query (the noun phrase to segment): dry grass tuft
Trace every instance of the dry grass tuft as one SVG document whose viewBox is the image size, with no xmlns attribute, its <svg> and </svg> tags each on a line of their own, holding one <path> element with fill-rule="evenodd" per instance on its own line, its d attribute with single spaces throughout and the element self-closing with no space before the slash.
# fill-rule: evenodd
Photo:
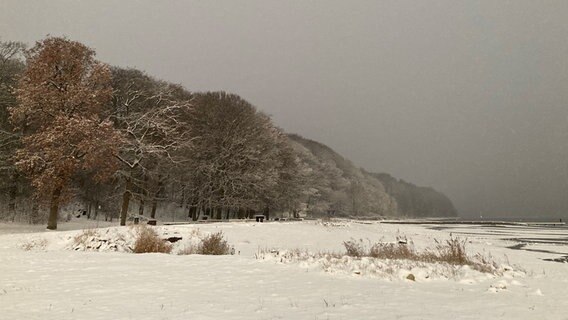
<svg viewBox="0 0 568 320">
<path fill-rule="evenodd" d="M 171 245 L 159 237 L 157 233 L 150 227 L 143 225 L 141 225 L 138 230 L 138 234 L 133 250 L 134 253 L 170 253 L 172 249 Z"/>
<path fill-rule="evenodd" d="M 456 265 L 467 265 L 472 264 L 471 260 L 468 256 L 466 252 L 466 239 L 462 239 L 450 237 L 450 239 L 445 241 L 445 244 L 441 243 L 436 240 L 437 244 L 435 253 L 434 254 L 434 260 L 445 262 L 449 264 Z"/>
<path fill-rule="evenodd" d="M 384 259 L 404 259 L 413 260 L 412 258 L 416 256 L 417 254 L 412 245 L 405 244 L 399 243 L 374 243 L 369 250 L 368 256 L 375 258 Z"/>
<path fill-rule="evenodd" d="M 407 260 L 419 262 L 436 263 L 442 263 L 459 266 L 469 266 L 473 269 L 481 272 L 490 273 L 494 273 L 498 267 L 497 263 L 493 261 L 491 257 L 477 253 L 472 257 L 467 254 L 466 247 L 466 240 L 452 237 L 444 242 L 436 241 L 436 246 L 432 249 L 427 249 L 423 252 L 419 252 L 415 250 L 413 243 L 405 238 L 397 238 L 396 243 L 387 243 L 379 242 L 371 245 L 368 250 L 362 240 L 357 241 L 353 239 L 343 242 L 346 251 L 346 255 L 356 258 L 369 257 L 380 259 L 401 260 Z"/>
<path fill-rule="evenodd" d="M 224 236 L 222 231 L 211 234 L 205 237 L 198 246 L 197 253 L 205 255 L 227 255 L 231 253 L 231 249 L 226 240 L 224 240 Z"/>
<path fill-rule="evenodd" d="M 362 239 L 357 240 L 353 239 L 350 240 L 342 242 L 346 250 L 346 255 L 358 258 L 369 255 L 368 254 Z"/>
</svg>

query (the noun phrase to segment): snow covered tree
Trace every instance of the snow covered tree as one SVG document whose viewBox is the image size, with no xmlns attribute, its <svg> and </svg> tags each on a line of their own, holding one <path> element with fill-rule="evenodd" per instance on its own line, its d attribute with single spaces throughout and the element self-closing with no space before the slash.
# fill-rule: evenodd
<svg viewBox="0 0 568 320">
<path fill-rule="evenodd" d="M 184 162 L 181 150 L 188 148 L 191 144 L 187 129 L 188 125 L 184 117 L 191 111 L 191 106 L 188 93 L 179 86 L 155 80 L 138 70 L 114 68 L 113 73 L 113 84 L 114 90 L 112 107 L 110 118 L 114 121 L 116 126 L 124 135 L 125 139 L 120 151 L 116 156 L 121 164 L 119 174 L 124 183 L 121 210 L 121 225 L 125 225 L 130 201 L 133 195 L 140 200 L 139 213 L 143 213 L 146 198 L 152 202 L 152 215 L 155 215 L 157 201 L 161 196 L 165 178 Z"/>
<path fill-rule="evenodd" d="M 243 209 L 263 208 L 264 196 L 278 184 L 278 150 L 275 146 L 281 134 L 272 124 L 269 117 L 259 112 L 249 103 L 236 95 L 223 92 L 209 92 L 195 95 L 193 100 L 194 108 L 190 118 L 190 125 L 188 129 L 193 140 L 193 144 L 186 167 L 185 189 L 192 206 L 212 213 L 218 218 L 228 215 L 230 210 Z"/>
<path fill-rule="evenodd" d="M 120 140 L 120 136 L 110 121 L 100 119 L 99 115 L 102 108 L 110 102 L 112 95 L 110 72 L 107 66 L 94 59 L 95 52 L 81 43 L 62 38 L 51 37 L 37 43 L 28 53 L 26 69 L 19 81 L 16 92 L 18 104 L 10 110 L 12 123 L 22 134 L 22 146 L 16 153 L 17 167 L 29 177 L 39 199 L 48 201 L 50 206 L 47 229 L 56 229 L 59 207 L 71 194 L 70 184 L 74 175 L 82 171 L 93 171 L 95 179 L 102 181 L 111 176 L 116 169 L 116 161 L 111 160 L 116 153 Z"/>
<path fill-rule="evenodd" d="M 275 136 L 274 146 L 277 152 L 276 159 L 277 180 L 274 186 L 263 193 L 264 210 L 264 214 L 268 216 L 271 209 L 278 210 L 284 212 L 298 212 L 302 207 L 302 201 L 304 200 L 308 182 L 310 178 L 309 168 L 302 163 L 296 150 L 292 147 L 291 142 L 284 133 L 280 132 Z"/>
</svg>

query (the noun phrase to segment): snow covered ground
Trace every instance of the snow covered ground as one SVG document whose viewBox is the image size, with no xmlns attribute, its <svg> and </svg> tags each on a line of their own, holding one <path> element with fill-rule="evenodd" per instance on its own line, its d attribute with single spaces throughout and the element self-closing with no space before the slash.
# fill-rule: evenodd
<svg viewBox="0 0 568 320">
<path fill-rule="evenodd" d="M 181 246 L 197 234 L 206 234 L 222 230 L 237 254 L 225 256 L 180 255 L 74 251 L 71 240 L 85 228 L 95 228 L 96 224 L 85 225 L 82 219 L 59 226 L 63 231 L 46 231 L 42 228 L 0 224 L 0 319 L 271 319 L 568 319 L 568 264 L 542 260 L 568 255 L 567 230 L 562 228 L 500 227 L 445 225 L 441 226 L 399 225 L 350 222 L 324 223 L 314 221 L 270 223 L 224 223 L 157 227 L 158 233 L 185 237 L 177 246 Z M 446 240 L 450 234 L 468 239 L 468 252 L 490 254 L 503 267 L 513 269 L 497 276 L 465 269 L 450 276 L 428 276 L 438 270 L 433 266 L 397 272 L 385 276 L 380 273 L 356 273 L 354 269 L 324 268 L 316 261 L 285 261 L 273 257 L 257 260 L 259 251 L 278 251 L 298 249 L 310 252 L 334 251 L 343 252 L 342 242 L 351 238 L 372 241 L 394 241 L 398 235 L 412 239 L 417 248 L 433 247 L 434 239 Z M 99 234 L 129 234 L 129 227 L 97 229 Z M 381 264 L 365 261 L 365 268 L 380 268 Z M 406 280 L 410 272 L 417 274 L 416 281 Z M 519 246 L 518 238 L 529 244 Z M 132 237 L 123 236 L 127 242 Z"/>
</svg>

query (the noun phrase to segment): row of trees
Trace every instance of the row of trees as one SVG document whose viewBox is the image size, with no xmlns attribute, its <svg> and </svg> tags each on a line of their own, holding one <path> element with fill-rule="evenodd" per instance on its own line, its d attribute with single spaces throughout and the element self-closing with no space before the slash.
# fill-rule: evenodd
<svg viewBox="0 0 568 320">
<path fill-rule="evenodd" d="M 308 175 L 309 181 L 304 192 L 308 196 L 304 198 L 307 211 L 311 214 L 317 216 L 397 216 L 399 208 L 395 199 L 387 193 L 382 183 L 338 154 L 330 148 L 318 142 L 295 135 L 290 135 L 289 140 L 299 158 L 302 165 L 310 170 Z"/>
<path fill-rule="evenodd" d="M 401 179 L 397 179 L 386 173 L 372 173 L 371 175 L 380 181 L 385 186 L 386 192 L 394 198 L 397 202 L 400 214 L 407 217 L 419 217 L 440 216 L 453 217 L 457 216 L 457 211 L 449 198 L 443 194 L 429 187 L 420 187 Z"/>
<path fill-rule="evenodd" d="M 155 79 L 138 70 L 112 67 L 96 60 L 94 51 L 80 43 L 63 38 L 49 37 L 28 50 L 19 42 L 0 42 L 0 219 L 25 220 L 33 223 L 47 220 L 48 228 L 55 229 L 61 205 L 80 202 L 91 217 L 104 213 L 106 219 L 120 218 L 121 225 L 126 224 L 128 213 L 149 214 L 154 219 L 162 206 L 176 204 L 175 210 L 196 221 L 201 214 L 218 219 L 247 217 L 257 212 L 286 211 L 297 216 L 302 211 L 315 215 L 378 215 L 382 216 L 456 214 L 450 201 L 442 195 L 393 183 L 382 175 L 373 175 L 357 167 L 323 144 L 294 135 L 286 135 L 272 124 L 271 119 L 239 96 L 223 92 L 192 93 L 177 85 Z"/>
<path fill-rule="evenodd" d="M 109 211 L 120 210 L 121 225 L 125 224 L 132 197 L 138 200 L 141 215 L 149 204 L 154 217 L 159 201 L 176 201 L 188 208 L 188 214 L 195 219 L 200 212 L 219 217 L 243 217 L 253 210 L 285 209 L 298 205 L 302 179 L 297 172 L 299 163 L 284 134 L 271 123 L 270 119 L 240 97 L 222 92 L 204 93 L 191 93 L 179 86 L 156 80 L 137 70 L 112 68 L 96 60 L 94 51 L 80 43 L 61 38 L 47 38 L 26 51 L 20 43 L 2 43 L 0 107 L 2 190 L 10 203 L 8 210 L 15 216 L 16 197 L 34 196 L 35 209 L 49 207 L 48 229 L 55 229 L 60 206 L 72 199 L 81 198 L 94 207 L 96 216 L 99 206 Z"/>
</svg>

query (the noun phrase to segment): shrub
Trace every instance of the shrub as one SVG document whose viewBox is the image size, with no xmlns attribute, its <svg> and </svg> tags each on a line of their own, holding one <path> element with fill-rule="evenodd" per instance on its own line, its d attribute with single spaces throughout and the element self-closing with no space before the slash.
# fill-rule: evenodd
<svg viewBox="0 0 568 320">
<path fill-rule="evenodd" d="M 413 246 L 402 243 L 376 243 L 371 246 L 369 252 L 369 256 L 374 258 L 387 259 L 407 259 L 412 260 L 416 255 Z"/>
<path fill-rule="evenodd" d="M 461 240 L 457 238 L 450 237 L 450 239 L 446 241 L 446 245 L 438 244 L 436 248 L 437 250 L 438 260 L 451 264 L 458 265 L 468 265 L 472 263 L 467 255 L 465 247 L 466 240 Z"/>
<path fill-rule="evenodd" d="M 172 249 L 171 245 L 159 237 L 157 233 L 150 227 L 143 225 L 139 227 L 137 238 L 134 245 L 133 252 L 136 253 L 170 253 Z"/>
<path fill-rule="evenodd" d="M 346 250 L 346 255 L 359 258 L 359 257 L 366 256 L 366 250 L 362 240 L 357 241 L 354 239 L 352 239 L 348 241 L 344 241 L 343 244 Z"/>
<path fill-rule="evenodd" d="M 205 255 L 225 255 L 230 254 L 231 249 L 226 240 L 224 240 L 223 232 L 219 230 L 219 232 L 211 234 L 205 237 L 201 242 L 198 247 L 197 253 Z"/>
</svg>

